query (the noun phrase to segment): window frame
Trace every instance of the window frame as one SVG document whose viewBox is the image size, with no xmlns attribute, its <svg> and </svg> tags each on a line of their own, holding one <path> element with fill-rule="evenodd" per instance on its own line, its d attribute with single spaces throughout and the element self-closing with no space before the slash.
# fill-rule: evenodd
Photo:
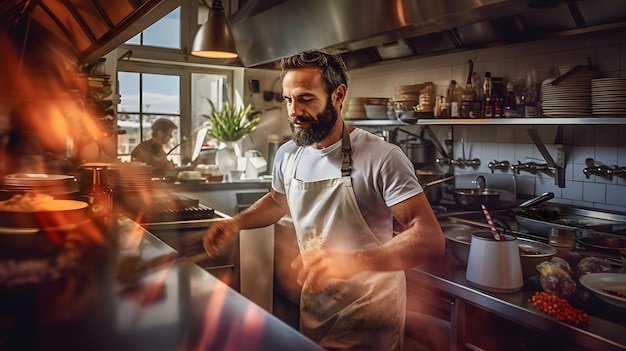
<svg viewBox="0 0 626 351">
<path fill-rule="evenodd" d="M 193 67 L 181 65 L 174 65 L 170 63 L 153 63 L 143 62 L 125 61 L 118 63 L 117 72 L 125 72 L 155 74 L 171 75 L 175 75 L 179 76 L 180 88 L 179 96 L 180 108 L 180 125 L 179 136 L 184 136 L 193 137 L 194 128 L 192 115 L 192 74 L 204 74 L 226 76 L 226 99 L 232 102 L 233 92 L 233 80 L 234 75 L 231 70 L 214 68 L 215 67 Z M 181 159 L 190 158 L 192 153 L 193 142 L 182 143 L 179 151 L 173 154 L 180 154 Z M 126 154 L 122 155 L 118 155 L 118 159 Z"/>
</svg>

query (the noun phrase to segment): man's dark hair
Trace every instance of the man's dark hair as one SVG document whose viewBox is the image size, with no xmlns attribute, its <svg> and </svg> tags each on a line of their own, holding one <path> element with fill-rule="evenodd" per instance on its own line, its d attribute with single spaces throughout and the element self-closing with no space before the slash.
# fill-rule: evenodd
<svg viewBox="0 0 626 351">
<path fill-rule="evenodd" d="M 339 85 L 343 84 L 347 86 L 348 77 L 347 76 L 347 68 L 341 56 L 336 54 L 333 54 L 320 50 L 307 51 L 288 57 L 283 58 L 280 65 L 282 70 L 280 76 L 282 80 L 287 70 L 310 67 L 319 67 L 322 71 L 322 76 L 326 89 L 327 94 L 331 94 Z"/>
<path fill-rule="evenodd" d="M 178 128 L 175 123 L 170 120 L 166 118 L 160 118 L 153 123 L 151 127 L 151 128 L 154 134 L 158 131 L 161 131 L 165 133 L 171 129 L 176 129 Z"/>
</svg>

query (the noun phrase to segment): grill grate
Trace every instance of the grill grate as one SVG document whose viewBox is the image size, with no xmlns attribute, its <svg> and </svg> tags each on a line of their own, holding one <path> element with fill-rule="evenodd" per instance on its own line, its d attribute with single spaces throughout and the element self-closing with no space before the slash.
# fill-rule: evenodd
<svg viewBox="0 0 626 351">
<path fill-rule="evenodd" d="M 213 219 L 221 217 L 215 214 L 214 209 L 200 205 L 195 207 L 188 207 L 175 209 L 157 208 L 150 208 L 140 211 L 136 215 L 136 217 L 140 223 L 147 223 L 170 222 L 196 220 Z"/>
</svg>

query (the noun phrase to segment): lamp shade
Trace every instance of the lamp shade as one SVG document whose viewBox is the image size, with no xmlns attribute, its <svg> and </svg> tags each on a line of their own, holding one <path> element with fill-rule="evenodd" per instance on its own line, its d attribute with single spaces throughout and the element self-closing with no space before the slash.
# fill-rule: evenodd
<svg viewBox="0 0 626 351">
<path fill-rule="evenodd" d="M 221 58 L 226 59 L 238 57 L 230 28 L 226 20 L 225 13 L 220 1 L 214 1 L 209 13 L 209 18 L 200 28 L 196 34 L 192 47 L 191 55 L 209 58 Z"/>
</svg>

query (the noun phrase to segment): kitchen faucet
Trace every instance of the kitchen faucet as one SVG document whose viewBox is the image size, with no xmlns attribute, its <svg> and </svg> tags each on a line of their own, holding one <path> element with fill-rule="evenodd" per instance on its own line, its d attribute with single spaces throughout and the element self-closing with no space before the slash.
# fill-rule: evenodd
<svg viewBox="0 0 626 351">
<path fill-rule="evenodd" d="M 626 167 L 622 167 L 615 165 L 606 170 L 606 174 L 610 177 L 613 175 L 621 176 L 625 176 L 626 174 Z"/>
<path fill-rule="evenodd" d="M 484 176 L 480 175 L 472 182 L 472 183 L 476 184 L 476 188 L 479 189 L 485 189 L 486 187 L 486 181 Z"/>
<path fill-rule="evenodd" d="M 526 171 L 535 174 L 539 171 L 551 171 L 551 167 L 547 164 L 539 164 L 535 162 L 533 162 L 521 163 L 519 160 L 517 165 L 513 165 L 510 167 L 514 172 L 515 173 L 519 175 L 521 170 L 522 171 Z"/>
<path fill-rule="evenodd" d="M 499 162 L 495 160 L 493 162 L 489 162 L 488 166 L 493 174 L 496 169 L 501 169 L 505 170 L 509 168 L 510 165 L 508 161 L 501 161 Z"/>
<path fill-rule="evenodd" d="M 467 159 L 459 158 L 455 160 L 456 159 L 446 158 L 438 158 L 434 161 L 438 164 L 445 165 L 457 166 L 462 168 L 468 166 L 475 168 L 477 168 L 481 163 L 480 159 L 476 158 L 472 159 Z"/>
<path fill-rule="evenodd" d="M 583 169 L 583 173 L 588 180 L 592 174 L 600 176 L 607 175 L 611 179 L 613 175 L 622 176 L 626 175 L 626 167 L 622 167 L 615 165 L 611 167 L 602 164 L 598 164 L 591 158 L 587 158 L 585 161 L 587 167 Z"/>
</svg>

